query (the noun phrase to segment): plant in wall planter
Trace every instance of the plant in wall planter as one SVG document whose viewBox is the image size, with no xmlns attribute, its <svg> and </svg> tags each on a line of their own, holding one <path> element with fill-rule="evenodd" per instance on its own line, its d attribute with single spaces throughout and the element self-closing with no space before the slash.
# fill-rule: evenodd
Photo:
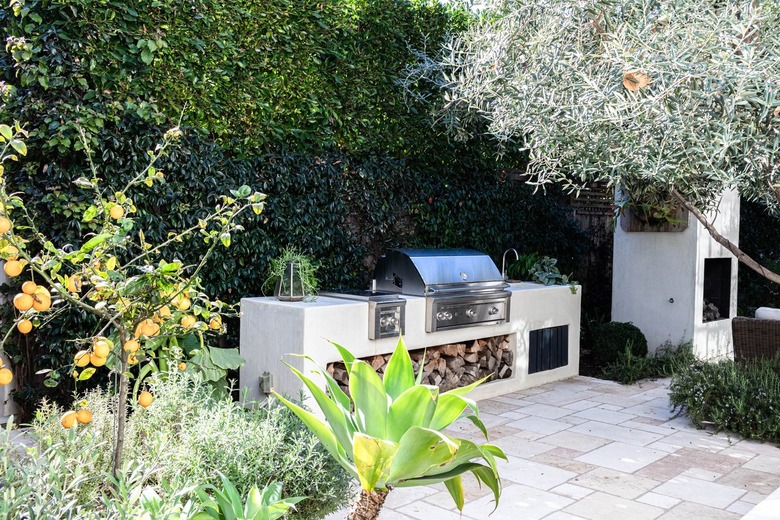
<svg viewBox="0 0 780 520">
<path fill-rule="evenodd" d="M 274 286 L 274 294 L 280 301 L 312 301 L 316 298 L 319 282 L 316 273 L 320 265 L 309 256 L 302 253 L 296 247 L 286 247 L 281 255 L 271 260 L 267 273 L 267 277 L 263 285 L 263 290 L 269 286 Z"/>
</svg>

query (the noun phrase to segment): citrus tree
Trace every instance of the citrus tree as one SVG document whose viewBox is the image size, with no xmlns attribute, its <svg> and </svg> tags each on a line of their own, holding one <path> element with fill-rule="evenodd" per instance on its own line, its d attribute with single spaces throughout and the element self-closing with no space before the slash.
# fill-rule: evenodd
<svg viewBox="0 0 780 520">
<path fill-rule="evenodd" d="M 736 189 L 745 199 L 763 202 L 774 215 L 780 213 L 780 8 L 776 1 L 752 0 L 717 1 L 681 0 L 494 0 L 482 3 L 471 29 L 451 38 L 436 59 L 421 59 L 418 66 L 410 70 L 406 89 L 413 94 L 420 80 L 434 81 L 444 90 L 444 100 L 437 115 L 453 134 L 465 139 L 485 129 L 507 145 L 528 150 L 531 182 L 539 186 L 555 183 L 575 192 L 598 180 L 620 188 L 629 197 L 617 203 L 653 208 L 653 215 L 672 215 L 671 207 L 684 206 L 701 222 L 713 238 L 737 256 L 745 265 L 778 284 L 780 276 L 758 263 L 717 232 L 707 219 L 706 210 L 716 210 L 723 190 Z"/>
<path fill-rule="evenodd" d="M 231 234 L 242 229 L 237 220 L 246 210 L 262 213 L 265 195 L 243 186 L 222 197 L 221 203 L 192 227 L 172 234 L 163 243 L 151 244 L 146 241 L 142 229 L 135 229 L 133 215 L 137 211 L 132 198 L 135 190 L 164 182 L 164 173 L 155 168 L 156 162 L 182 133 L 177 127 L 167 132 L 158 146 L 148 152 L 149 164 L 118 191 L 109 189 L 92 162 L 87 139 L 84 144 L 90 166 L 89 174 L 76 180 L 76 184 L 91 194 L 91 203 L 79 218 L 85 236 L 81 244 L 54 244 L 36 227 L 34 215 L 28 212 L 23 197 L 5 182 L 5 167 L 26 154 L 25 131 L 19 126 L 0 125 L 0 252 L 7 276 L 28 278 L 12 301 L 17 312 L 15 324 L 20 334 L 28 334 L 35 327 L 41 327 L 57 313 L 72 305 L 98 318 L 99 328 L 93 336 L 81 339 L 74 350 L 73 361 L 66 372 L 77 381 L 87 380 L 98 370 L 109 370 L 116 390 L 117 407 L 113 453 L 113 472 L 117 472 L 121 464 L 130 380 L 139 380 L 151 370 L 165 368 L 169 360 L 176 360 L 180 371 L 192 366 L 213 377 L 217 367 L 234 365 L 236 356 L 203 345 L 203 332 L 224 330 L 222 315 L 232 310 L 224 302 L 209 299 L 200 289 L 198 274 L 216 247 L 230 247 Z M 198 236 L 209 245 L 198 265 L 186 266 L 176 259 L 162 257 L 163 248 Z M 61 417 L 62 425 L 68 428 L 91 421 L 91 412 L 83 405 Z M 185 361 L 175 338 L 193 334 L 200 337 L 200 347 Z M 154 398 L 148 391 L 141 391 L 137 403 L 143 407 L 149 406 Z M 61 371 L 50 371 L 46 384 L 55 385 L 62 381 Z M 0 383 L 7 384 L 12 380 L 12 372 L 5 366 L 0 372 Z M 2 340 L 4 344 L 11 334 L 11 329 Z"/>
<path fill-rule="evenodd" d="M 401 337 L 387 365 L 382 379 L 368 363 L 354 357 L 347 349 L 335 343 L 349 374 L 349 396 L 328 372 L 320 368 L 319 373 L 324 378 L 328 394 L 315 382 L 294 368 L 289 367 L 303 382 L 316 401 L 326 422 L 274 392 L 275 396 L 293 411 L 319 439 L 330 455 L 361 484 L 361 493 L 346 520 L 371 520 L 378 517 L 388 492 L 395 487 L 411 487 L 443 482 L 460 511 L 464 505 L 463 473 L 470 472 L 493 492 L 497 508 L 501 490 L 496 458 L 507 459 L 501 448 L 491 444 L 478 444 L 468 440 L 455 438 L 441 431 L 451 425 L 468 408 L 474 413 L 466 415 L 488 439 L 487 431 L 480 419 L 477 403 L 465 396 L 486 379 L 441 394 L 437 386 L 421 384 L 422 370 L 415 376 L 410 356 Z"/>
</svg>

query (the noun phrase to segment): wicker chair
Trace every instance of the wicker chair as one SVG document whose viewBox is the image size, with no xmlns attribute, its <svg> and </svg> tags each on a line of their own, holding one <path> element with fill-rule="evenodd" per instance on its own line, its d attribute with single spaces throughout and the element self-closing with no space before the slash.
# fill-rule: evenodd
<svg viewBox="0 0 780 520">
<path fill-rule="evenodd" d="M 764 357 L 772 359 L 780 350 L 780 320 L 770 320 L 741 317 L 734 317 L 732 321 L 732 329 L 735 361 L 742 362 Z"/>
</svg>

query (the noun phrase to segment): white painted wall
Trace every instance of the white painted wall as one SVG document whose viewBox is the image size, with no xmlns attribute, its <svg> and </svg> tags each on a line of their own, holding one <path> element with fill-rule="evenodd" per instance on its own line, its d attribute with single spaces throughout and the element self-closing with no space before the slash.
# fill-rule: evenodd
<svg viewBox="0 0 780 520">
<path fill-rule="evenodd" d="M 273 375 L 275 391 L 295 397 L 299 395 L 301 383 L 283 363 L 282 359 L 310 377 L 316 363 L 323 367 L 329 362 L 340 360 L 338 353 L 327 341 L 332 340 L 346 347 L 358 358 L 393 352 L 397 342 L 396 338 L 368 340 L 368 307 L 367 303 L 319 296 L 315 302 L 282 302 L 270 297 L 262 298 L 246 298 L 241 301 L 241 354 L 247 363 L 240 369 L 240 382 L 249 400 L 259 400 L 267 397 L 259 389 L 259 377 L 266 371 Z M 497 325 L 488 325 L 431 333 L 425 332 L 425 298 L 406 296 L 406 328 L 404 340 L 409 350 L 500 335 L 511 335 L 511 344 L 516 353 L 512 377 L 482 385 L 471 395 L 478 400 L 578 375 L 579 368 L 580 293 L 572 294 L 570 287 L 548 287 L 531 283 L 518 283 L 511 286 L 512 293 L 509 322 Z M 569 361 L 568 366 L 528 375 L 528 343 L 530 330 L 569 324 Z M 288 354 L 305 354 L 311 357 L 311 362 Z"/>
<path fill-rule="evenodd" d="M 696 354 L 702 358 L 729 357 L 733 351 L 729 319 L 704 323 L 702 319 L 703 297 L 704 259 L 709 258 L 731 258 L 732 285 L 729 317 L 736 316 L 737 277 L 737 260 L 727 250 L 712 239 L 707 231 L 693 216 L 689 214 L 689 227 L 681 232 L 626 232 L 619 226 L 615 227 L 613 260 L 612 321 L 632 322 L 646 334 L 650 351 L 654 351 L 667 341 L 677 344 L 681 340 L 692 340 Z M 718 211 L 710 215 L 710 220 L 725 237 L 738 245 L 739 229 L 739 195 L 732 190 L 723 195 Z"/>
</svg>

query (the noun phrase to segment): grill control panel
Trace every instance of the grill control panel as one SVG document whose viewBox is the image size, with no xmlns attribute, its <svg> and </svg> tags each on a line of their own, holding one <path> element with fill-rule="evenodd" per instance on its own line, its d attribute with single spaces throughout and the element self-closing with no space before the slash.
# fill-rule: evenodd
<svg viewBox="0 0 780 520">
<path fill-rule="evenodd" d="M 509 296 L 502 296 L 497 298 L 483 299 L 470 299 L 466 300 L 454 298 L 429 298 L 427 303 L 428 307 L 426 328 L 426 332 L 434 332 L 438 331 L 484 324 L 495 324 L 507 321 L 509 314 Z"/>
<path fill-rule="evenodd" d="M 368 327 L 369 339 L 378 339 L 390 337 L 397 337 L 401 335 L 405 326 L 405 300 L 396 300 L 387 302 L 379 302 L 369 301 L 369 322 Z"/>
</svg>

